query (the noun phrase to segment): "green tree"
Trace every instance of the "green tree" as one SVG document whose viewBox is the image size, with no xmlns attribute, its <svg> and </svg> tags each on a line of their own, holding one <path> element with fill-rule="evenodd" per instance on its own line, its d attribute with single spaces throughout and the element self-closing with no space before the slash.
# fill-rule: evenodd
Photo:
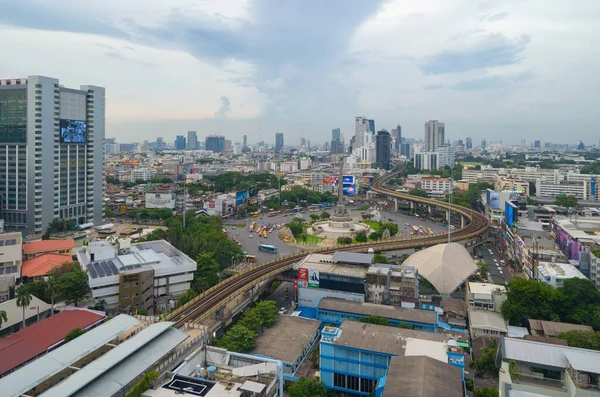
<svg viewBox="0 0 600 397">
<path fill-rule="evenodd" d="M 294 382 L 288 389 L 288 393 L 290 397 L 327 397 L 328 395 L 327 391 L 323 382 L 315 378 L 309 379 L 305 377 L 300 377 L 297 382 Z"/>
<path fill-rule="evenodd" d="M 557 289 L 558 297 L 555 307 L 555 311 L 559 314 L 561 321 L 566 322 L 590 325 L 597 329 L 599 328 L 600 324 L 594 323 L 600 316 L 600 292 L 596 288 L 595 283 L 587 279 L 577 278 L 571 278 L 564 280 L 563 286 Z"/>
<path fill-rule="evenodd" d="M 531 280 L 527 280 L 523 278 L 513 278 L 509 283 L 509 292 L 506 300 L 501 307 L 501 311 L 505 319 L 508 319 L 512 325 L 523 325 L 530 318 L 534 319 L 558 321 L 559 317 L 555 312 L 553 306 L 557 298 L 557 292 L 549 285 L 539 281 Z"/>
<path fill-rule="evenodd" d="M 239 246 L 229 239 L 223 239 L 216 243 L 213 250 L 214 256 L 215 261 L 219 264 L 219 269 L 222 270 L 232 265 L 234 260 L 244 255 Z"/>
<path fill-rule="evenodd" d="M 299 223 L 295 222 L 290 222 L 292 223 L 288 223 L 287 226 L 290 230 L 293 236 L 294 235 L 296 237 L 302 234 L 304 230 L 302 226 Z"/>
<path fill-rule="evenodd" d="M 149 312 L 148 311 L 145 307 L 140 307 L 136 309 L 137 314 L 143 316 L 147 316 Z"/>
<path fill-rule="evenodd" d="M 557 335 L 558 338 L 566 340 L 569 346 L 574 347 L 595 350 L 600 350 L 600 332 L 585 331 L 579 330 L 571 330 Z"/>
<path fill-rule="evenodd" d="M 382 235 L 381 232 L 377 231 L 375 231 L 368 235 L 369 240 L 374 241 L 375 241 L 381 238 Z"/>
<path fill-rule="evenodd" d="M 355 236 L 355 240 L 358 242 L 367 242 L 368 239 L 366 233 L 364 232 L 360 232 Z"/>
<path fill-rule="evenodd" d="M 324 219 L 328 219 L 330 218 L 330 214 L 326 211 L 323 211 L 320 215 L 321 218 Z"/>
<path fill-rule="evenodd" d="M 178 307 L 180 307 L 184 305 L 196 297 L 198 294 L 194 289 L 190 289 L 179 296 L 178 303 Z"/>
<path fill-rule="evenodd" d="M 78 265 L 78 267 L 69 272 L 63 273 L 54 277 L 55 286 L 57 295 L 60 300 L 64 301 L 68 304 L 73 304 L 78 307 L 79 302 L 89 298 L 91 294 L 87 272 L 83 270 Z"/>
<path fill-rule="evenodd" d="M 257 303 L 254 308 L 261 319 L 262 324 L 267 327 L 274 325 L 277 320 L 278 316 L 278 308 L 275 301 L 271 300 L 262 300 Z"/>
<path fill-rule="evenodd" d="M 107 206 L 105 208 L 105 216 L 109 218 L 112 218 L 116 216 L 116 212 L 111 208 Z"/>
<path fill-rule="evenodd" d="M 378 254 L 374 255 L 374 263 L 384 264 L 388 264 L 389 262 L 385 256 L 383 255 Z"/>
<path fill-rule="evenodd" d="M 219 281 L 219 266 L 213 257 L 213 253 L 209 252 L 199 254 L 196 258 L 197 266 L 192 283 L 193 288 L 198 292 L 202 292 L 217 284 Z"/>
<path fill-rule="evenodd" d="M 23 314 L 23 318 L 22 325 L 24 329 L 26 326 L 26 322 L 25 311 L 29 306 L 32 300 L 32 296 L 25 284 L 24 286 L 20 287 L 17 291 L 17 298 L 16 302 L 17 306 L 22 308 Z"/>
<path fill-rule="evenodd" d="M 385 229 L 389 230 L 391 236 L 393 236 L 397 234 L 399 229 L 397 224 L 393 222 L 386 222 L 382 224 L 381 229 L 381 230 L 385 230 Z"/>
<path fill-rule="evenodd" d="M 484 388 L 475 390 L 475 397 L 499 397 L 499 391 L 495 389 L 486 387 Z"/>
<path fill-rule="evenodd" d="M 315 213 L 311 214 L 310 213 L 310 217 L 312 221 L 316 221 L 320 219 L 320 216 L 317 214 L 313 214 Z"/>
<path fill-rule="evenodd" d="M 410 189 L 408 192 L 409 195 L 417 196 L 427 198 L 429 197 L 429 194 L 425 190 L 418 188 L 412 188 L 414 189 Z"/>
<path fill-rule="evenodd" d="M 242 317 L 238 323 L 253 331 L 257 331 L 257 333 L 259 329 L 263 324 L 262 319 L 257 310 L 250 308 L 245 311 Z"/>
<path fill-rule="evenodd" d="M 482 355 L 478 358 L 470 362 L 469 366 L 476 371 L 480 372 L 497 373 L 497 368 L 495 363 L 495 359 L 497 351 L 497 347 L 496 340 L 492 339 L 492 346 L 484 348 Z"/>
<path fill-rule="evenodd" d="M 359 322 L 364 323 L 380 325 L 388 326 L 390 325 L 389 320 L 383 317 L 374 316 L 370 315 L 372 316 L 367 316 L 360 319 Z"/>
<path fill-rule="evenodd" d="M 0 328 L 1 328 L 3 323 L 8 321 L 8 319 L 7 314 L 5 310 L 0 310 Z"/>
<path fill-rule="evenodd" d="M 152 386 L 153 383 L 158 379 L 159 375 L 158 371 L 151 370 L 153 371 L 146 372 L 143 377 L 124 397 L 139 397 Z"/>
<path fill-rule="evenodd" d="M 220 343 L 220 346 L 228 350 L 236 352 L 245 352 L 255 347 L 255 344 L 258 333 L 240 324 L 236 324 L 229 329 L 223 336 Z"/>
<path fill-rule="evenodd" d="M 576 196 L 572 195 L 567 195 L 561 194 L 556 196 L 555 195 L 555 199 L 553 203 L 555 205 L 564 206 L 562 207 L 576 208 L 578 204 L 578 200 Z"/>
<path fill-rule="evenodd" d="M 72 330 L 65 336 L 64 341 L 65 343 L 69 342 L 74 339 L 86 333 L 88 331 L 80 328 L 75 328 Z"/>
<path fill-rule="evenodd" d="M 337 238 L 337 244 L 340 245 L 344 245 L 351 244 L 353 240 L 351 237 L 347 237 L 341 236 Z"/>
</svg>

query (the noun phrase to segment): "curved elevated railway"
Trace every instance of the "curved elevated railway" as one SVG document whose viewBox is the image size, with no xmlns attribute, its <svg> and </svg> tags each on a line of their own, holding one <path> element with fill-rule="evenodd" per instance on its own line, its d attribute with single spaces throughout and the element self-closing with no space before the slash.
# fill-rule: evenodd
<svg viewBox="0 0 600 397">
<path fill-rule="evenodd" d="M 186 323 L 201 322 L 229 301 L 233 296 L 248 290 L 260 282 L 273 277 L 280 273 L 291 269 L 293 265 L 305 257 L 308 252 L 303 252 L 295 254 L 279 257 L 271 261 L 253 266 L 238 274 L 225 280 L 211 288 L 167 316 L 165 320 L 176 322 L 176 327 L 181 327 Z M 486 232 L 488 225 L 486 217 L 475 211 L 455 205 L 431 199 L 403 194 L 387 189 L 382 186 L 386 180 L 393 177 L 400 171 L 387 174 L 371 183 L 371 190 L 383 195 L 420 204 L 443 208 L 465 217 L 468 221 L 467 226 L 451 233 L 451 241 L 462 241 L 474 239 Z M 311 251 L 317 253 L 332 253 L 336 251 L 367 252 L 370 247 L 377 251 L 384 251 L 426 247 L 447 242 L 447 233 L 438 234 L 402 239 L 398 239 L 324 248 Z"/>
</svg>

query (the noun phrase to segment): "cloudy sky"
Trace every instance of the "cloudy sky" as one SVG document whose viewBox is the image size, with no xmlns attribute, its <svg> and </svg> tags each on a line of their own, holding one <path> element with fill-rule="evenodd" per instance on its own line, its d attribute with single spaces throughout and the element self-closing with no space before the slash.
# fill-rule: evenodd
<svg viewBox="0 0 600 397">
<path fill-rule="evenodd" d="M 422 138 L 424 121 L 436 119 L 446 122 L 447 136 L 453 140 L 472 136 L 476 144 L 483 138 L 517 143 L 521 138 L 570 143 L 581 139 L 587 144 L 598 144 L 600 119 L 600 0 L 171 0 L 3 0 L 0 16 L 1 57 L 0 75 L 3 79 L 38 74 L 59 78 L 65 86 L 98 85 L 107 87 L 107 135 L 122 142 L 148 140 L 161 136 L 170 141 L 188 130 L 197 130 L 200 137 L 218 132 L 236 141 L 248 133 L 250 142 L 261 140 L 272 142 L 276 131 L 284 132 L 288 144 L 297 144 L 301 136 L 318 143 L 330 139 L 331 129 L 339 126 L 347 139 L 353 134 L 354 116 L 363 115 L 376 120 L 376 129 L 402 125 L 405 136 Z"/>
</svg>

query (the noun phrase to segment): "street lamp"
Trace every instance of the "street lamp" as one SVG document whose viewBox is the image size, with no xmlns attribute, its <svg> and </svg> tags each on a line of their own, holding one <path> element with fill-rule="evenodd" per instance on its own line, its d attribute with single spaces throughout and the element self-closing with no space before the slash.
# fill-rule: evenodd
<svg viewBox="0 0 600 397">
<path fill-rule="evenodd" d="M 447 223 L 448 233 L 448 245 L 451 241 L 451 227 L 450 229 L 451 221 L 451 209 L 450 207 L 452 203 L 452 178 L 450 177 L 448 178 L 449 186 L 449 198 L 448 217 Z"/>
</svg>

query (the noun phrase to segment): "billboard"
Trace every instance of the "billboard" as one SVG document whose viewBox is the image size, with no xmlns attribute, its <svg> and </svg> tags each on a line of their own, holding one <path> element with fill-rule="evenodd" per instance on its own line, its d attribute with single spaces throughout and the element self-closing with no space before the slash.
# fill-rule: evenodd
<svg viewBox="0 0 600 397">
<path fill-rule="evenodd" d="M 500 193 L 495 191 L 491 191 L 490 194 L 490 199 L 489 204 L 490 208 L 495 209 L 499 209 L 500 207 Z"/>
<path fill-rule="evenodd" d="M 87 121 L 64 119 L 60 119 L 60 139 L 61 143 L 87 143 Z"/>
<path fill-rule="evenodd" d="M 348 184 L 344 184 L 343 187 L 343 194 L 348 195 L 355 195 L 356 193 L 356 189 L 355 185 Z"/>
<path fill-rule="evenodd" d="M 512 227 L 517 224 L 516 223 L 518 215 L 518 209 L 516 205 L 515 205 L 510 201 L 506 201 L 505 204 L 505 222 L 506 222 L 508 226 Z"/>
<path fill-rule="evenodd" d="M 343 183 L 346 184 L 355 184 L 355 179 L 353 175 L 343 175 L 342 180 Z"/>
<path fill-rule="evenodd" d="M 176 195 L 171 193 L 146 193 L 145 198 L 145 204 L 146 208 L 167 208 L 174 209 L 175 207 Z"/>
<path fill-rule="evenodd" d="M 127 206 L 125 205 L 120 205 L 119 208 L 119 213 L 121 214 L 125 214 L 127 211 Z"/>
<path fill-rule="evenodd" d="M 308 287 L 308 269 L 304 268 L 298 268 L 298 286 L 301 287 Z"/>
<path fill-rule="evenodd" d="M 329 185 L 331 184 L 333 179 L 332 178 L 331 176 L 326 176 L 324 177 L 323 177 L 322 181 L 324 185 Z"/>
<path fill-rule="evenodd" d="M 319 275 L 319 271 L 314 269 L 309 269 L 308 276 L 308 285 L 309 287 L 318 288 L 319 286 L 319 282 L 320 278 Z"/>
<path fill-rule="evenodd" d="M 592 200 L 594 200 L 595 201 L 597 196 L 596 195 L 596 182 L 595 177 L 592 177 L 591 180 L 591 194 Z"/>
<path fill-rule="evenodd" d="M 241 190 L 243 191 L 236 192 L 236 206 L 242 205 L 243 204 L 247 202 L 248 196 L 247 191 L 245 190 Z"/>
</svg>

